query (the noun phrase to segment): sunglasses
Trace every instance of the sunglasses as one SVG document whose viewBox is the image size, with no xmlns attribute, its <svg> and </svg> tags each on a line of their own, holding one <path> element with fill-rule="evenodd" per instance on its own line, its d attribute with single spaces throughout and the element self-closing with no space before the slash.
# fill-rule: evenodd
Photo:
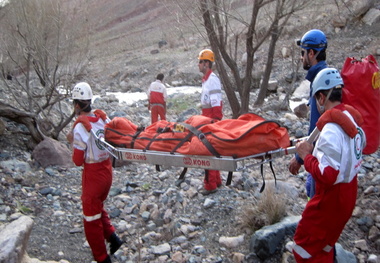
<svg viewBox="0 0 380 263">
<path fill-rule="evenodd" d="M 305 50 L 301 50 L 301 56 L 303 57 L 305 54 Z"/>
<path fill-rule="evenodd" d="M 202 64 L 206 62 L 205 60 L 199 60 L 199 64 Z"/>
</svg>

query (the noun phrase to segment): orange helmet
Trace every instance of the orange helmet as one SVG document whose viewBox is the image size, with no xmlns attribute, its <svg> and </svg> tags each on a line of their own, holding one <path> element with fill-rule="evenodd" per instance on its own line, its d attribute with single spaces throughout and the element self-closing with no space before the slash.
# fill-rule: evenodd
<svg viewBox="0 0 380 263">
<path fill-rule="evenodd" d="M 214 54 L 212 50 L 208 49 L 205 49 L 203 50 L 199 53 L 198 60 L 208 60 L 212 62 L 214 62 L 215 61 L 214 56 Z"/>
</svg>

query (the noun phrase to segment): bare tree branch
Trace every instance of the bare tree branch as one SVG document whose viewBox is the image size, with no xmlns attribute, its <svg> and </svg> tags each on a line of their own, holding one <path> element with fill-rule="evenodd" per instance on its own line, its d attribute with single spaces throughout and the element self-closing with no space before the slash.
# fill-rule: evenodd
<svg viewBox="0 0 380 263">
<path fill-rule="evenodd" d="M 269 80 L 272 68 L 276 44 L 285 26 L 288 22 L 290 17 L 296 12 L 303 9 L 311 0 L 253 0 L 251 8 L 251 12 L 248 19 L 242 15 L 234 13 L 228 10 L 229 6 L 225 1 L 209 0 L 200 0 L 200 5 L 205 28 L 212 49 L 216 55 L 216 66 L 233 113 L 233 117 L 237 117 L 241 114 L 248 112 L 249 108 L 249 98 L 253 83 L 253 72 L 255 69 L 254 57 L 257 50 L 265 43 L 269 40 L 269 46 L 267 60 L 263 78 L 258 96 L 254 105 L 261 105 L 264 101 Z M 243 70 L 240 70 L 237 61 L 237 50 L 242 50 L 244 47 L 247 59 Z M 244 45 L 238 42 L 239 35 L 244 35 L 245 39 Z M 234 43 L 235 48 L 231 48 L 227 43 Z M 239 99 L 236 96 L 235 90 L 239 95 Z"/>
<path fill-rule="evenodd" d="M 60 1 L 40 0 L 13 0 L 3 9 L 0 24 L 2 31 L 0 50 L 2 60 L 0 66 L 3 73 L 1 79 L 9 94 L 2 102 L 12 108 L 16 108 L 33 115 L 33 121 L 26 122 L 33 139 L 37 142 L 45 136 L 56 138 L 64 127 L 72 118 L 72 114 L 62 111 L 62 104 L 69 93 L 61 94 L 57 87 L 62 86 L 67 90 L 82 72 L 88 60 L 89 48 L 89 32 L 87 24 L 86 12 L 82 12 L 81 16 L 72 22 L 67 18 L 71 8 L 77 8 L 70 4 L 64 4 Z M 39 123 L 49 124 L 49 128 L 43 130 L 39 129 Z M 22 114 L 13 110 L 13 114 Z M 6 78 L 11 74 L 12 80 Z M 0 116 L 6 115 L 0 111 Z M 76 24 L 69 24 L 75 22 Z"/>
</svg>

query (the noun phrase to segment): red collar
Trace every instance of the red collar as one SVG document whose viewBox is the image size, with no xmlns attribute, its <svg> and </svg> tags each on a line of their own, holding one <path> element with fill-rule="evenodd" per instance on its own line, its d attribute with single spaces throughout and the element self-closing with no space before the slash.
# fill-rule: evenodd
<svg viewBox="0 0 380 263">
<path fill-rule="evenodd" d="M 91 122 L 97 122 L 99 120 L 100 116 L 94 115 L 96 116 L 87 116 L 88 120 Z"/>
<path fill-rule="evenodd" d="M 210 68 L 207 73 L 206 71 L 206 74 L 203 76 L 202 81 L 203 82 L 207 81 L 212 72 L 212 71 Z"/>
<path fill-rule="evenodd" d="M 333 108 L 338 109 L 342 111 L 345 111 L 346 109 L 345 104 L 341 103 L 337 105 Z"/>
</svg>

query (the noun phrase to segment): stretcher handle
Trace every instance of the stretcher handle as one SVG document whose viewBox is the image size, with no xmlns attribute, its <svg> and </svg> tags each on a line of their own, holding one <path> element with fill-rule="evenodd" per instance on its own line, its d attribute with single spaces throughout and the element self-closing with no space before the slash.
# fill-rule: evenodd
<svg viewBox="0 0 380 263">
<path fill-rule="evenodd" d="M 311 134 L 309 136 L 307 140 L 307 142 L 312 143 L 317 139 L 320 133 L 319 129 L 316 127 L 315 127 Z"/>
<path fill-rule="evenodd" d="M 320 133 L 319 129 L 316 127 L 315 127 L 311 134 L 306 138 L 306 141 L 312 144 L 314 142 L 315 142 L 318 137 Z M 287 155 L 296 153 L 296 146 L 292 146 L 282 149 L 281 153 L 277 153 L 280 155 Z M 300 141 L 302 141 L 301 139 Z M 274 153 L 273 155 L 275 155 Z"/>
</svg>

